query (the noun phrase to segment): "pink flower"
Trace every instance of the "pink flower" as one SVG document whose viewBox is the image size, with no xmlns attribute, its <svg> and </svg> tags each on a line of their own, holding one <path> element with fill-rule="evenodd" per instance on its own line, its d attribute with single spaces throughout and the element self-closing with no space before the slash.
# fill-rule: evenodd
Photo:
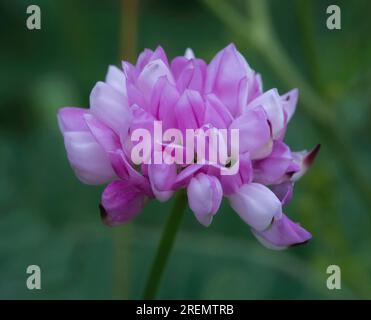
<svg viewBox="0 0 371 320">
<path fill-rule="evenodd" d="M 103 222 L 111 226 L 126 222 L 138 215 L 147 201 L 154 198 L 166 202 L 178 189 L 186 188 L 189 206 L 201 224 L 209 226 L 218 211 L 223 196 L 228 198 L 233 209 L 252 229 L 255 236 L 267 247 L 279 249 L 308 241 L 312 237 L 309 233 L 289 219 L 282 211 L 283 206 L 291 199 L 294 183 L 304 174 L 319 150 L 319 146 L 309 152 L 294 152 L 283 142 L 288 122 L 294 114 L 298 97 L 298 89 L 280 96 L 276 88 L 263 92 L 261 77 L 248 64 L 232 43 L 219 52 L 209 64 L 195 57 L 189 48 L 184 56 L 175 57 L 170 64 L 161 46 L 154 51 L 147 49 L 140 54 L 135 65 L 123 61 L 122 69 L 110 65 L 105 81 L 97 83 L 91 92 L 89 109 L 70 107 L 61 108 L 58 113 L 59 126 L 63 135 L 68 159 L 76 175 L 83 183 L 95 185 L 109 183 L 102 195 L 100 206 Z M 136 166 L 131 157 L 133 149 L 141 142 L 132 140 L 132 134 L 138 129 L 146 129 L 152 135 L 155 121 L 161 121 L 164 129 L 179 129 L 183 138 L 188 129 L 210 128 L 231 130 L 238 129 L 239 137 L 237 158 L 231 157 L 227 163 L 194 163 L 181 164 L 177 163 L 142 163 Z M 220 169 L 229 167 L 238 161 L 238 172 L 232 175 L 223 175 Z M 151 146 L 164 151 L 167 146 L 152 138 Z M 231 151 L 231 140 L 225 139 L 223 147 Z M 177 141 L 173 145 L 181 151 L 186 147 Z M 153 149 L 147 157 L 155 157 Z"/>
</svg>

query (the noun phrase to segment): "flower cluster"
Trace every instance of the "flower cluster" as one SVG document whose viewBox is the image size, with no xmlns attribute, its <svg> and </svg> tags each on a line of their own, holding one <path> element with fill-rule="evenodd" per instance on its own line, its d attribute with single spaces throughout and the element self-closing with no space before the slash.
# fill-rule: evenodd
<svg viewBox="0 0 371 320">
<path fill-rule="evenodd" d="M 298 98 L 298 89 L 293 90 L 281 96 L 275 88 L 264 92 L 260 75 L 253 71 L 234 45 L 229 45 L 218 53 L 209 64 L 195 57 L 191 50 L 169 62 L 163 49 L 159 47 L 154 51 L 146 49 L 139 56 L 135 65 L 123 61 L 122 70 L 110 65 L 105 81 L 97 83 L 91 92 L 89 109 L 70 107 L 61 108 L 58 113 L 58 119 L 69 161 L 77 176 L 83 183 L 95 185 L 109 183 L 103 192 L 100 205 L 103 221 L 110 226 L 124 223 L 138 215 L 147 201 L 154 198 L 165 202 L 179 189 L 186 188 L 189 206 L 201 224 L 209 226 L 219 209 L 223 196 L 227 198 L 235 211 L 251 228 L 258 240 L 268 247 L 278 249 L 305 242 L 312 236 L 298 224 L 291 221 L 282 211 L 283 206 L 291 199 L 294 184 L 305 172 L 319 150 L 318 146 L 311 151 L 292 152 L 283 141 L 288 123 L 294 113 Z M 143 128 L 152 131 L 154 121 L 161 121 L 164 129 L 175 128 L 183 132 L 187 129 L 208 128 L 239 129 L 239 171 L 232 175 L 222 175 L 215 164 L 150 164 L 134 165 L 130 155 L 134 145 L 130 137 L 134 129 Z"/>
</svg>

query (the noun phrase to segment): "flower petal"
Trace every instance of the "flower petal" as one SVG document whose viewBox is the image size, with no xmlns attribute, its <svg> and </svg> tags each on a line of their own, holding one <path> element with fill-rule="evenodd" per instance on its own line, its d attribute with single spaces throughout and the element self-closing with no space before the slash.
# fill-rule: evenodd
<svg viewBox="0 0 371 320">
<path fill-rule="evenodd" d="M 294 183 L 290 181 L 286 181 L 276 185 L 273 185 L 270 187 L 272 191 L 278 198 L 281 202 L 283 207 L 285 205 L 291 200 L 293 192 Z"/>
<path fill-rule="evenodd" d="M 224 128 L 228 128 L 232 121 L 233 121 L 233 117 L 229 111 L 217 97 L 215 94 L 211 94 L 206 95 L 205 110 L 204 121 L 203 119 L 204 124 L 211 124 L 213 127 L 221 129 Z"/>
<path fill-rule="evenodd" d="M 213 59 L 208 66 L 206 83 L 205 86 L 205 93 L 215 93 L 228 108 L 233 116 L 237 115 L 239 108 L 240 85 L 242 79 L 245 78 L 249 79 L 253 76 L 253 72 L 241 54 L 237 50 L 233 44 L 231 44 L 219 52 Z"/>
<path fill-rule="evenodd" d="M 106 83 L 118 91 L 126 96 L 127 95 L 126 90 L 126 78 L 124 72 L 115 66 L 109 66 L 105 81 Z"/>
<path fill-rule="evenodd" d="M 161 46 L 158 46 L 153 53 L 153 54 L 150 58 L 149 62 L 159 59 L 167 66 L 169 66 L 168 60 L 166 54 L 164 50 Z"/>
<path fill-rule="evenodd" d="M 197 174 L 197 172 L 198 172 L 204 168 L 204 166 L 199 164 L 194 164 L 188 166 L 181 171 L 176 177 L 172 186 L 172 189 L 175 190 L 182 188 L 188 185 L 193 176 Z"/>
<path fill-rule="evenodd" d="M 166 77 L 161 77 L 156 84 L 153 90 L 150 105 L 150 111 L 153 116 L 157 119 L 162 121 L 163 129 L 164 131 L 170 128 L 176 128 L 176 120 L 174 110 L 175 103 L 179 100 L 179 94 L 175 87 L 168 81 Z"/>
<path fill-rule="evenodd" d="M 166 191 L 161 191 L 157 189 L 156 188 L 153 184 L 152 185 L 151 183 L 152 191 L 156 199 L 161 202 L 165 202 L 169 200 L 172 196 L 174 192 L 175 191 L 170 190 Z"/>
<path fill-rule="evenodd" d="M 126 96 L 113 88 L 107 84 L 103 82 L 98 82 L 93 89 L 90 96 L 90 110 L 93 115 L 115 131 L 119 135 L 123 134 L 123 135 L 127 134 L 130 122 L 132 117 L 128 105 Z"/>
<path fill-rule="evenodd" d="M 176 164 L 168 164 L 162 163 L 164 164 L 152 164 L 148 165 L 148 174 L 152 187 L 159 191 L 168 191 L 171 189 L 171 185 L 175 179 L 177 174 L 177 171 Z"/>
<path fill-rule="evenodd" d="M 261 76 L 260 74 L 255 73 L 252 81 L 251 82 L 252 84 L 250 88 L 249 89 L 249 94 L 247 100 L 247 104 L 259 96 L 263 93 L 263 86 Z"/>
<path fill-rule="evenodd" d="M 190 207 L 194 213 L 197 219 L 202 225 L 207 226 L 211 224 L 213 217 L 218 210 L 221 203 L 223 192 L 219 180 L 215 177 L 207 175 L 203 173 L 199 173 L 193 178 L 191 180 L 187 188 L 188 202 Z"/>
<path fill-rule="evenodd" d="M 144 67 L 148 64 L 153 54 L 153 51 L 150 49 L 145 48 L 139 55 L 135 66 L 138 70 L 142 71 Z"/>
<path fill-rule="evenodd" d="M 184 92 L 185 89 L 195 90 L 199 92 L 203 92 L 204 85 L 206 77 L 206 73 L 207 65 L 203 60 L 199 59 L 193 59 L 189 61 L 184 66 L 177 79 L 177 87 L 180 93 Z"/>
<path fill-rule="evenodd" d="M 252 109 L 248 109 L 244 111 L 244 113 L 233 121 L 230 126 L 230 129 L 239 129 L 240 154 L 241 153 L 249 152 L 251 159 L 258 159 L 263 158 L 267 156 L 271 153 L 273 142 L 271 136 L 271 131 L 264 108 L 258 107 Z"/>
<path fill-rule="evenodd" d="M 270 249 L 281 250 L 294 245 L 302 244 L 306 242 L 311 238 L 311 234 L 303 228 L 298 224 L 290 220 L 286 215 L 282 214 L 281 218 L 275 219 L 271 226 L 267 229 L 263 231 L 252 230 L 257 239 L 265 246 Z"/>
<path fill-rule="evenodd" d="M 115 226 L 126 222 L 130 220 L 140 213 L 141 210 L 144 206 L 146 198 L 144 194 L 133 186 L 130 182 L 121 180 L 115 180 L 106 187 L 102 195 L 100 209 L 101 207 L 101 216 L 104 223 L 109 226 Z"/>
<path fill-rule="evenodd" d="M 184 133 L 188 129 L 196 129 L 200 127 L 203 122 L 204 112 L 205 107 L 201 95 L 196 91 L 190 90 L 186 90 L 179 99 L 175 106 L 175 113 L 177 120 L 178 124 L 178 128 Z"/>
<path fill-rule="evenodd" d="M 171 164 L 161 163 L 163 164 L 148 164 L 147 169 L 148 175 L 153 193 L 157 199 L 161 202 L 165 202 L 173 195 L 172 184 L 176 177 L 177 173 L 177 168 L 175 163 Z M 167 156 L 164 153 L 163 156 Z"/>
<path fill-rule="evenodd" d="M 67 152 L 67 156 L 71 165 L 80 181 L 87 184 L 95 185 L 104 183 L 113 179 L 115 175 L 107 155 L 102 147 L 97 142 L 90 132 L 65 132 L 64 137 L 65 147 Z"/>
<path fill-rule="evenodd" d="M 191 48 L 187 48 L 185 52 L 184 57 L 189 60 L 191 59 L 195 59 L 195 55 L 192 49 Z"/>
<path fill-rule="evenodd" d="M 263 107 L 266 113 L 272 128 L 272 134 L 274 138 L 279 137 L 285 129 L 285 118 L 282 103 L 279 95 L 276 89 L 272 89 L 267 91 L 248 104 L 247 109 L 253 109 L 259 107 Z"/>
<path fill-rule="evenodd" d="M 172 60 L 170 70 L 171 68 L 171 72 L 173 75 L 175 80 L 179 80 L 178 79 L 183 70 L 188 66 L 189 62 L 189 60 L 185 57 L 181 56 L 177 56 L 179 57 L 176 57 Z"/>
<path fill-rule="evenodd" d="M 90 131 L 97 141 L 102 147 L 106 152 L 112 151 L 116 151 L 116 150 L 121 148 L 121 145 L 119 137 L 113 130 L 97 119 L 93 116 L 89 114 L 85 114 L 84 116 L 86 123 L 89 127 Z"/>
<path fill-rule="evenodd" d="M 293 181 L 297 181 L 298 180 L 304 175 L 311 165 L 316 157 L 320 149 L 321 145 L 317 144 L 313 149 L 308 152 L 307 151 L 295 152 L 292 153 L 294 158 L 294 163 L 298 164 L 300 169 L 292 175 L 291 179 L 289 180 Z"/>
<path fill-rule="evenodd" d="M 262 160 L 258 160 L 254 162 L 254 181 L 260 183 L 267 185 L 280 183 L 285 176 L 293 160 L 291 152 L 288 146 L 279 140 L 275 140 L 274 142 L 272 151 L 270 155 Z"/>
<path fill-rule="evenodd" d="M 144 129 L 148 130 L 151 134 L 151 137 L 153 137 L 154 126 L 154 122 L 156 121 L 155 117 L 153 117 L 153 115 L 137 105 L 132 105 L 132 110 L 133 118 L 130 124 L 130 128 L 129 131 L 131 134 L 134 130 L 139 129 Z"/>
<path fill-rule="evenodd" d="M 109 152 L 108 154 L 113 168 L 118 177 L 125 181 L 129 181 L 148 196 L 150 197 L 154 196 L 151 190 L 151 188 L 147 177 L 144 176 L 133 167 L 129 162 L 124 154 L 123 150 L 117 150 L 114 152 Z"/>
<path fill-rule="evenodd" d="M 246 223 L 256 230 L 261 231 L 266 229 L 271 224 L 273 217 L 280 217 L 282 213 L 281 203 L 274 193 L 262 184 L 252 183 L 242 185 L 234 194 L 229 196 L 230 203 L 232 207 Z"/>
<path fill-rule="evenodd" d="M 250 158 L 249 153 L 244 154 L 240 154 L 238 159 L 239 163 L 239 169 L 237 173 L 233 175 L 220 175 L 220 181 L 225 195 L 230 195 L 238 191 L 241 186 L 245 184 L 249 184 L 252 180 L 253 174 L 252 164 Z"/>
<path fill-rule="evenodd" d="M 137 60 L 136 67 L 136 69 L 140 72 L 144 69 L 146 65 L 152 61 L 159 59 L 167 66 L 168 66 L 168 60 L 165 52 L 161 46 L 158 46 L 155 51 L 153 51 L 149 49 L 144 49 L 144 50 L 139 56 Z"/>
<path fill-rule="evenodd" d="M 62 133 L 70 131 L 88 131 L 89 129 L 85 122 L 84 115 L 89 113 L 88 109 L 73 107 L 65 107 L 59 109 L 57 116 L 59 127 Z"/>
<path fill-rule="evenodd" d="M 299 93 L 298 89 L 294 89 L 281 96 L 281 99 L 284 111 L 286 115 L 287 119 L 286 120 L 286 124 L 291 119 L 296 109 Z"/>
<path fill-rule="evenodd" d="M 140 90 L 145 98 L 146 101 L 149 102 L 152 94 L 152 91 L 159 78 L 165 76 L 171 84 L 175 84 L 173 77 L 169 69 L 161 59 L 157 59 L 148 63 L 144 68 L 138 77 L 137 82 L 137 86 Z"/>
</svg>

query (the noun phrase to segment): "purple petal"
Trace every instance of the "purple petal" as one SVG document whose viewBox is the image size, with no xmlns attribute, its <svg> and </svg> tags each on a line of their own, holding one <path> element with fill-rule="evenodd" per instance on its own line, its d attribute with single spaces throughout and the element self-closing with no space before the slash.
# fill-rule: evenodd
<svg viewBox="0 0 371 320">
<path fill-rule="evenodd" d="M 234 116 L 239 116 L 246 107 L 248 99 L 249 94 L 248 81 L 247 77 L 245 77 L 241 79 L 238 86 L 238 109 Z"/>
<path fill-rule="evenodd" d="M 287 119 L 286 122 L 290 122 L 289 121 L 292 117 L 296 109 L 299 93 L 298 89 L 294 89 L 290 91 L 282 96 L 281 95 L 281 99 L 284 111 L 285 111 Z"/>
<path fill-rule="evenodd" d="M 141 71 L 142 71 L 145 66 L 147 65 L 151 58 L 153 54 L 153 51 L 150 49 L 145 48 L 144 51 L 139 54 L 136 64 L 135 68 Z"/>
<path fill-rule="evenodd" d="M 168 60 L 166 54 L 164 50 L 161 46 L 158 46 L 153 53 L 153 54 L 150 59 L 150 61 L 158 60 L 159 59 L 167 66 L 169 66 Z"/>
<path fill-rule="evenodd" d="M 154 125 L 154 121 L 156 121 L 152 114 L 148 112 L 142 108 L 136 105 L 134 105 L 133 107 L 132 105 L 132 110 L 133 118 L 130 125 L 130 129 L 129 132 L 131 133 L 136 129 L 144 129 L 148 130 L 151 134 L 152 137 L 153 135 Z"/>
<path fill-rule="evenodd" d="M 110 128 L 90 114 L 86 114 L 84 117 L 87 124 L 92 134 L 100 145 L 101 145 L 106 152 L 112 151 L 116 151 L 116 150 L 121 148 L 120 140 L 117 134 Z"/>
<path fill-rule="evenodd" d="M 174 58 L 171 63 L 171 71 L 173 75 L 175 80 L 178 80 L 179 76 L 188 65 L 189 64 L 189 60 L 185 57 L 179 56 L 175 58 Z"/>
<path fill-rule="evenodd" d="M 272 128 L 272 133 L 274 138 L 280 136 L 285 128 L 285 120 L 283 108 L 282 104 L 281 99 L 276 89 L 272 89 L 267 91 L 248 104 L 247 109 L 253 109 L 258 107 L 262 107 L 265 111 Z"/>
<path fill-rule="evenodd" d="M 263 88 L 261 76 L 260 74 L 255 73 L 252 81 L 251 82 L 251 86 L 249 89 L 249 93 L 247 101 L 247 104 L 259 96 L 263 93 Z"/>
<path fill-rule="evenodd" d="M 109 66 L 105 81 L 106 83 L 118 91 L 126 96 L 126 78 L 123 71 L 118 68 L 115 66 Z"/>
<path fill-rule="evenodd" d="M 121 178 L 122 180 L 129 181 L 148 196 L 153 198 L 153 195 L 148 179 L 145 177 L 132 166 L 127 159 L 122 150 L 116 150 L 118 151 L 108 153 L 113 168 L 117 176 Z"/>
<path fill-rule="evenodd" d="M 149 49 L 144 49 L 144 50 L 139 56 L 137 60 L 136 66 L 135 68 L 140 72 L 144 69 L 146 65 L 152 61 L 159 59 L 167 66 L 169 65 L 167 57 L 165 52 L 161 46 L 158 46 L 155 51 L 153 51 Z"/>
<path fill-rule="evenodd" d="M 255 161 L 253 165 L 254 167 L 254 181 L 267 185 L 280 183 L 280 182 L 287 172 L 289 167 L 293 160 L 291 152 L 287 145 L 280 141 L 276 140 L 273 145 L 272 153 L 267 157 L 261 160 Z"/>
<path fill-rule="evenodd" d="M 227 107 L 218 99 L 216 95 L 212 94 L 208 94 L 206 97 L 205 107 L 204 124 L 211 124 L 213 127 L 221 129 L 222 128 L 228 128 L 233 120 L 233 118 Z"/>
<path fill-rule="evenodd" d="M 290 181 L 286 181 L 276 185 L 273 185 L 270 187 L 272 191 L 278 198 L 281 201 L 282 205 L 283 206 L 287 204 L 291 199 L 293 194 L 293 189 L 294 183 Z"/>
<path fill-rule="evenodd" d="M 131 115 L 130 111 L 128 107 L 127 99 L 125 95 L 119 92 L 107 84 L 102 82 L 98 82 L 93 89 L 90 96 L 90 110 L 93 115 L 115 131 L 119 135 L 128 131 L 129 124 L 131 120 Z"/>
<path fill-rule="evenodd" d="M 195 90 L 203 93 L 204 84 L 206 76 L 206 71 L 207 67 L 205 62 L 200 59 L 193 59 L 188 61 L 186 65 L 184 65 L 182 70 L 179 75 L 177 79 L 177 86 L 178 90 L 182 93 L 185 89 Z"/>
<path fill-rule="evenodd" d="M 134 83 L 127 81 L 126 85 L 127 87 L 127 96 L 128 104 L 131 108 L 134 105 L 140 106 L 142 108 L 146 110 L 149 108 L 149 102 L 146 101 L 144 96 L 142 92 L 136 87 Z"/>
<path fill-rule="evenodd" d="M 126 80 L 126 85 L 129 83 L 135 83 L 138 76 L 140 72 L 139 71 L 135 66 L 130 63 L 126 61 L 122 61 L 122 69 L 124 73 Z"/>
<path fill-rule="evenodd" d="M 199 173 L 193 178 L 191 180 L 187 188 L 187 192 L 189 205 L 191 209 L 194 213 L 197 219 L 202 225 L 207 226 L 211 224 L 213 217 L 218 210 L 221 203 L 222 198 L 223 194 L 221 186 L 219 180 L 215 177 L 207 175 L 203 173 Z"/>
<path fill-rule="evenodd" d="M 85 114 L 89 114 L 89 110 L 81 108 L 73 107 L 65 107 L 59 109 L 57 116 L 59 127 L 62 133 L 70 131 L 88 131 L 89 129 L 86 124 L 84 117 Z"/>
<path fill-rule="evenodd" d="M 176 124 L 176 120 L 174 110 L 175 104 L 179 99 L 179 94 L 175 87 L 168 81 L 166 77 L 162 77 L 156 84 L 153 91 L 150 104 L 150 111 L 153 116 L 157 119 L 162 121 L 163 129 L 164 131 L 170 128 L 175 128 Z"/>
<path fill-rule="evenodd" d="M 263 185 L 255 183 L 248 183 L 250 184 L 245 184 L 241 187 L 233 194 L 229 196 L 230 203 L 232 207 L 246 223 L 256 230 L 261 231 L 266 229 L 271 223 L 274 217 L 280 217 L 282 213 L 281 203 L 274 193 L 269 189 Z"/>
<path fill-rule="evenodd" d="M 294 162 L 298 165 L 300 169 L 292 175 L 291 180 L 292 181 L 296 181 L 300 179 L 306 172 L 312 164 L 318 153 L 320 149 L 321 145 L 317 144 L 313 149 L 308 152 L 307 151 L 295 152 L 292 153 L 294 158 Z"/>
<path fill-rule="evenodd" d="M 237 174 L 233 175 L 220 175 L 220 181 L 222 185 L 223 191 L 225 195 L 230 195 L 238 191 L 241 186 L 245 184 L 249 184 L 252 180 L 252 166 L 249 154 L 245 153 L 246 154 L 240 154 L 239 159 L 239 170 Z"/>
<path fill-rule="evenodd" d="M 65 132 L 64 137 L 65 147 L 67 152 L 67 156 L 71 165 L 80 181 L 87 184 L 95 185 L 107 182 L 113 179 L 115 175 L 107 155 L 102 147 L 97 142 L 90 132 Z"/>
<path fill-rule="evenodd" d="M 205 107 L 201 95 L 196 91 L 190 90 L 186 90 L 182 95 L 178 101 L 175 106 L 175 113 L 177 120 L 178 124 L 178 128 L 184 133 L 187 129 L 196 129 L 200 127 L 203 121 L 204 111 Z"/>
<path fill-rule="evenodd" d="M 148 63 L 144 68 L 138 77 L 137 82 L 137 86 L 140 90 L 144 97 L 147 102 L 149 102 L 152 94 L 152 91 L 159 78 L 166 77 L 171 84 L 175 83 L 172 75 L 169 69 L 161 59 L 157 59 Z"/>
<path fill-rule="evenodd" d="M 239 108 L 239 102 L 241 79 L 246 78 L 251 79 L 253 72 L 241 54 L 236 50 L 235 46 L 231 44 L 219 52 L 210 63 L 208 66 L 206 83 L 205 86 L 205 93 L 215 93 L 228 108 L 233 116 L 237 115 Z"/>
<path fill-rule="evenodd" d="M 272 149 L 272 145 L 271 130 L 267 120 L 266 114 L 263 108 L 257 107 L 253 109 L 249 109 L 245 110 L 243 114 L 232 122 L 230 129 L 239 129 L 239 136 L 240 148 L 239 152 L 242 153 L 249 152 L 251 159 L 258 159 L 263 158 L 269 155 Z"/>
<path fill-rule="evenodd" d="M 175 163 L 171 164 L 161 163 L 163 164 L 150 164 L 147 166 L 149 181 L 150 179 L 150 184 L 154 195 L 160 202 L 164 202 L 168 200 L 173 194 L 172 183 L 175 179 L 177 174 L 177 168 Z"/>
<path fill-rule="evenodd" d="M 151 184 L 152 190 L 153 193 L 156 199 L 161 202 L 165 202 L 169 200 L 172 196 L 174 192 L 171 190 L 165 191 L 161 191 L 157 189 L 156 188 L 153 184 Z"/>
<path fill-rule="evenodd" d="M 177 175 L 175 180 L 172 186 L 172 189 L 175 190 L 182 188 L 188 185 L 193 176 L 197 174 L 197 173 L 205 167 L 203 165 L 195 164 L 194 164 L 190 165 L 185 168 Z"/>
<path fill-rule="evenodd" d="M 311 234 L 308 232 L 298 224 L 290 220 L 286 215 L 282 214 L 281 218 L 275 219 L 272 224 L 267 230 L 261 231 L 252 230 L 257 239 L 265 246 L 270 249 L 281 250 L 294 245 L 302 244 L 306 242 L 311 238 Z"/>
<path fill-rule="evenodd" d="M 148 174 L 152 187 L 153 188 L 158 191 L 169 191 L 171 188 L 171 186 L 177 175 L 177 171 L 176 164 L 168 164 L 162 163 L 164 164 L 152 164 L 148 165 Z"/>
<path fill-rule="evenodd" d="M 144 206 L 146 198 L 144 194 L 133 186 L 129 181 L 117 180 L 109 184 L 105 189 L 102 195 L 101 204 L 101 216 L 104 223 L 109 226 L 115 226 L 126 222 L 138 215 Z"/>
</svg>

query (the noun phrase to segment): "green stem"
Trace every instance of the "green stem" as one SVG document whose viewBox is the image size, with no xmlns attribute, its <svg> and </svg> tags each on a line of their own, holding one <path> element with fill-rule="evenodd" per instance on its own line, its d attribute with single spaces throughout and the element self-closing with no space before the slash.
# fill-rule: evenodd
<svg viewBox="0 0 371 320">
<path fill-rule="evenodd" d="M 132 225 L 127 224 L 116 228 L 113 232 L 113 253 L 114 257 L 113 272 L 113 297 L 120 300 L 124 299 L 128 299 L 130 295 L 130 276 L 132 264 L 132 256 L 131 252 L 132 244 L 131 240 L 133 235 L 132 229 Z"/>
<path fill-rule="evenodd" d="M 129 62 L 134 63 L 136 58 L 137 52 L 138 25 L 139 13 L 139 0 L 122 0 L 122 14 L 121 33 L 121 37 L 123 41 L 121 43 L 121 53 L 120 60 L 124 59 Z"/>
<path fill-rule="evenodd" d="M 184 192 L 180 191 L 176 195 L 175 201 L 172 210 L 164 228 L 157 251 L 150 272 L 146 285 L 143 297 L 145 299 L 154 299 L 157 291 L 173 245 L 175 237 L 179 228 L 181 221 L 183 215 L 186 207 L 187 200 Z"/>
<path fill-rule="evenodd" d="M 133 227 L 131 224 L 127 224 L 115 229 L 113 233 L 113 253 L 114 257 L 113 274 L 113 295 L 115 299 L 128 299 L 130 295 L 130 277 L 132 265 L 132 249 Z M 135 58 L 137 47 L 136 45 L 137 41 L 138 7 L 138 0 L 122 0 L 121 5 L 121 32 L 119 36 L 120 48 L 119 57 L 119 61 L 123 60 L 133 61 Z"/>
</svg>

